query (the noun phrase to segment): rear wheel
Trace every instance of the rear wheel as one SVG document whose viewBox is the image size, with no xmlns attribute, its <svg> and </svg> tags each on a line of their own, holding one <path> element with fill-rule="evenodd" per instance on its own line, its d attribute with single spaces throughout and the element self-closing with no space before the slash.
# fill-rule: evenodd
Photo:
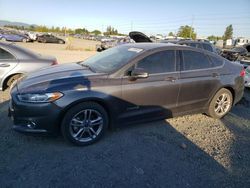
<svg viewBox="0 0 250 188">
<path fill-rule="evenodd" d="M 219 119 L 226 115 L 230 110 L 232 106 L 233 102 L 233 99 L 232 94 L 228 89 L 222 88 L 217 92 L 210 103 L 208 111 L 208 115 L 214 118 Z"/>
<path fill-rule="evenodd" d="M 77 105 L 71 108 L 66 114 L 62 122 L 61 129 L 62 134 L 66 140 L 67 140 L 74 144 L 81 146 L 88 145 L 94 143 L 100 139 L 104 134 L 108 126 L 108 117 L 107 113 L 104 108 L 100 105 L 96 103 L 92 102 L 85 102 Z"/>
<path fill-rule="evenodd" d="M 59 39 L 59 44 L 64 44 L 64 41 L 60 40 Z"/>
<path fill-rule="evenodd" d="M 21 40 L 23 41 L 22 42 L 26 43 L 27 41 L 27 39 L 25 38 Z"/>
<path fill-rule="evenodd" d="M 5 38 L 1 38 L 2 41 L 6 41 L 6 39 Z"/>
</svg>

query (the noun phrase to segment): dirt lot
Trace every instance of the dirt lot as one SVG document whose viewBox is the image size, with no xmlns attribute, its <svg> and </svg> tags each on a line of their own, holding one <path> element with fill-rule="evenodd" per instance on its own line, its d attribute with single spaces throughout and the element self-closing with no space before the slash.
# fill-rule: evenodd
<svg viewBox="0 0 250 188">
<path fill-rule="evenodd" d="M 118 128 L 114 131 L 109 131 L 103 140 L 94 145 L 86 147 L 76 147 L 65 143 L 61 136 L 54 138 L 26 136 L 15 132 L 11 129 L 12 122 L 7 118 L 8 92 L 0 92 L 0 177 L 1 187 L 101 187 L 215 187 L 249 187 L 250 183 L 250 92 L 248 88 L 245 92 L 244 98 L 239 104 L 235 106 L 229 114 L 221 120 L 215 120 L 202 114 L 192 115 L 139 125 L 127 126 Z M 65 50 L 66 45 L 30 43 L 20 44 L 42 54 L 55 55 L 61 63 L 76 61 L 83 59 L 95 53 L 94 51 L 83 50 L 77 51 Z M 71 42 L 75 46 L 81 45 L 83 49 L 93 47 L 96 43 L 78 40 Z"/>
<path fill-rule="evenodd" d="M 36 42 L 32 43 L 16 43 L 19 45 L 30 49 L 36 52 L 45 55 L 57 56 L 56 57 L 59 63 L 73 62 L 81 60 L 83 60 L 96 53 L 95 48 L 98 43 L 98 42 L 94 41 L 72 38 L 68 38 L 64 40 L 68 41 L 65 43 L 67 44 L 45 44 Z"/>
</svg>

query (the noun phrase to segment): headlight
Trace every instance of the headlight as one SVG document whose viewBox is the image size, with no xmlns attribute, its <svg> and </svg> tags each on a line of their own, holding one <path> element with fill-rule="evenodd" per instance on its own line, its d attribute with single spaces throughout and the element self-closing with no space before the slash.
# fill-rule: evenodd
<svg viewBox="0 0 250 188">
<path fill-rule="evenodd" d="M 18 94 L 17 96 L 19 100 L 19 101 L 23 102 L 38 103 L 52 102 L 56 100 L 57 100 L 63 96 L 63 94 L 59 92 L 56 92 L 52 93 L 36 94 Z"/>
</svg>

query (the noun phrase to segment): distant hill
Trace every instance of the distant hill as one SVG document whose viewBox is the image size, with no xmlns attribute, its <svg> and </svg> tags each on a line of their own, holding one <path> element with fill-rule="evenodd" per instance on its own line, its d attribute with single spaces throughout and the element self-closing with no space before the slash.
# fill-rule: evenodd
<svg viewBox="0 0 250 188">
<path fill-rule="evenodd" d="M 30 25 L 37 26 L 33 24 L 29 24 L 20 22 L 13 22 L 4 20 L 0 20 L 0 27 L 2 27 L 6 25 L 11 25 L 20 26 L 27 27 L 32 26 Z"/>
</svg>

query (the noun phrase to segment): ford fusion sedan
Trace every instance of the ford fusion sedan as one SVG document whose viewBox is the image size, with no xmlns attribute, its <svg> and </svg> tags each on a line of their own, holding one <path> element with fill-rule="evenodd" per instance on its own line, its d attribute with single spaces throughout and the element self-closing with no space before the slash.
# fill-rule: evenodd
<svg viewBox="0 0 250 188">
<path fill-rule="evenodd" d="M 100 139 L 108 128 L 118 125 L 135 123 L 168 118 L 176 116 L 194 113 L 205 113 L 214 118 L 221 118 L 229 112 L 232 106 L 242 98 L 244 90 L 244 68 L 239 64 L 233 63 L 213 53 L 196 48 L 172 44 L 148 43 L 139 43 L 137 44 L 126 44 L 106 50 L 82 62 L 54 66 L 34 72 L 19 80 L 16 85 L 12 87 L 9 113 L 14 121 L 13 129 L 25 133 L 41 133 L 45 134 L 61 132 L 65 139 L 77 145 L 87 145 L 95 142 Z"/>
</svg>

